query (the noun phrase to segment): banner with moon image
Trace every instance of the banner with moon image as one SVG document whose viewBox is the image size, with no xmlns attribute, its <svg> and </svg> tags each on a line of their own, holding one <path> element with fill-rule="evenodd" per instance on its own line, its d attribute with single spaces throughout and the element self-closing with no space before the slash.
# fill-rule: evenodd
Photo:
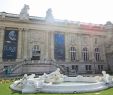
<svg viewBox="0 0 113 95">
<path fill-rule="evenodd" d="M 2 55 L 3 60 L 15 60 L 17 58 L 17 54 L 18 40 L 18 30 L 5 30 L 4 40 L 3 51 L 3 57 Z"/>
</svg>

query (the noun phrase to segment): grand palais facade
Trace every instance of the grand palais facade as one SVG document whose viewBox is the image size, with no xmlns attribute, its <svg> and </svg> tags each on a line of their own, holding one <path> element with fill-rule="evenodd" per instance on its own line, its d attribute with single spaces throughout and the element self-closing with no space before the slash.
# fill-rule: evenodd
<svg viewBox="0 0 113 95">
<path fill-rule="evenodd" d="M 113 26 L 111 22 L 107 22 L 105 25 L 99 24 L 95 24 L 78 22 L 63 20 L 54 19 L 51 9 L 48 9 L 46 13 L 46 17 L 41 17 L 29 16 L 28 12 L 29 6 L 25 5 L 23 9 L 21 10 L 20 14 L 14 14 L 3 12 L 0 13 L 0 73 L 3 74 L 5 69 L 5 71 L 9 72 L 7 71 L 10 70 L 10 74 L 14 74 L 35 73 L 41 73 L 45 72 L 48 73 L 54 70 L 58 67 L 62 69 L 63 70 L 65 74 L 70 74 L 70 75 L 82 73 L 99 73 L 103 70 L 107 70 L 106 71 L 110 70 L 112 71 L 113 48 L 113 44 L 112 40 L 113 36 Z"/>
</svg>

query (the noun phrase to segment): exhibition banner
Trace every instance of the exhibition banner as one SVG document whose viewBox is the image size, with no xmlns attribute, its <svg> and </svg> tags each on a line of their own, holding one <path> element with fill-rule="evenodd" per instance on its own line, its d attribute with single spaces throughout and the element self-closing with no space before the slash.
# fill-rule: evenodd
<svg viewBox="0 0 113 95">
<path fill-rule="evenodd" d="M 65 38 L 63 33 L 55 33 L 54 36 L 54 58 L 57 60 L 65 60 Z"/>
<path fill-rule="evenodd" d="M 2 55 L 3 60 L 16 59 L 17 57 L 17 49 L 18 45 L 17 47 L 18 43 L 18 30 L 5 30 L 4 40 L 3 51 L 3 57 Z"/>
</svg>

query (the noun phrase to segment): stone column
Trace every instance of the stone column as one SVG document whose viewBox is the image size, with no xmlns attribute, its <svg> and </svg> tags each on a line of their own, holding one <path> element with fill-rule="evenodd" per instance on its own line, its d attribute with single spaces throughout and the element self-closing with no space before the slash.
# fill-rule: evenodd
<svg viewBox="0 0 113 95">
<path fill-rule="evenodd" d="M 54 60 L 55 60 L 54 55 L 54 32 L 51 32 L 51 59 Z"/>
<path fill-rule="evenodd" d="M 44 31 L 47 32 L 45 34 L 46 38 L 45 36 L 46 45 L 46 49 L 45 47 L 46 51 L 46 55 L 45 56 L 47 61 L 49 58 L 49 52 L 48 54 L 49 50 L 49 36 L 47 35 L 49 35 L 48 31 Z"/>
<path fill-rule="evenodd" d="M 68 52 L 69 46 L 69 38 L 68 33 L 65 33 L 65 61 L 68 62 L 69 60 L 69 50 Z"/>
<path fill-rule="evenodd" d="M 48 35 L 48 58 L 50 61 L 51 57 L 51 32 L 49 30 Z"/>
<path fill-rule="evenodd" d="M 89 61 L 90 59 L 93 63 L 95 61 L 94 52 L 94 42 L 93 44 L 94 40 L 94 36 L 92 34 L 90 37 L 90 46 L 89 57 Z"/>
<path fill-rule="evenodd" d="M 90 54 L 89 52 L 90 56 L 89 54 L 89 60 L 93 61 L 92 62 L 91 66 L 92 64 L 92 68 L 93 72 L 91 73 L 96 73 L 96 66 L 95 62 L 96 62 L 94 54 L 95 52 L 95 45 L 96 47 L 95 40 L 95 35 L 90 35 Z"/>
<path fill-rule="evenodd" d="M 82 58 L 82 50 L 81 47 L 82 49 L 81 42 L 81 35 L 78 35 L 78 59 L 81 63 L 83 61 Z"/>
<path fill-rule="evenodd" d="M 78 62 L 79 58 L 79 54 L 80 50 L 79 52 L 79 47 L 80 43 L 78 46 L 79 39 L 78 38 L 78 34 L 75 35 L 77 35 L 76 38 L 77 36 L 76 41 L 77 39 L 76 46 L 76 59 Z"/>
<path fill-rule="evenodd" d="M 100 48 L 100 57 L 102 61 L 106 62 L 105 52 L 105 48 L 103 43 Z M 103 40 L 104 40 L 104 39 L 103 38 Z"/>
<path fill-rule="evenodd" d="M 48 54 L 49 60 L 55 60 L 54 55 L 54 31 L 49 31 L 48 40 Z"/>
<path fill-rule="evenodd" d="M 4 34 L 5 30 L 4 32 L 5 27 L 0 27 L 0 63 L 2 60 L 3 49 L 4 39 Z"/>
<path fill-rule="evenodd" d="M 27 56 L 29 60 L 30 59 L 32 58 L 32 53 L 33 41 L 35 41 L 31 38 L 34 37 L 33 32 L 34 31 L 28 31 L 27 33 L 28 37 L 27 35 L 28 40 L 27 41 L 28 45 L 27 43 L 28 48 L 27 46 L 28 52 L 27 54 L 29 55 Z"/>
<path fill-rule="evenodd" d="M 23 49 L 24 47 L 23 51 L 24 55 L 23 58 L 26 59 L 28 58 L 28 31 L 30 30 L 26 29 L 25 29 L 23 30 L 24 34 L 23 32 L 24 37 L 23 40 L 24 38 L 23 42 L 24 40 L 23 45 Z"/>
<path fill-rule="evenodd" d="M 17 52 L 18 50 L 17 56 L 17 60 L 22 60 L 22 33 L 23 29 L 21 28 L 20 27 L 18 34 L 18 48 Z"/>
</svg>

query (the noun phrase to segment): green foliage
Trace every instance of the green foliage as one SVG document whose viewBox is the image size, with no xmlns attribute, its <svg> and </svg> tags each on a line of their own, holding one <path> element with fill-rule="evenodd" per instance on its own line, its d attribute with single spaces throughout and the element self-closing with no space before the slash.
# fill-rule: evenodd
<svg viewBox="0 0 113 95">
<path fill-rule="evenodd" d="M 9 85 L 12 83 L 10 82 L 8 83 L 4 83 L 0 84 L 0 95 L 113 95 L 113 88 L 107 89 L 103 91 L 96 92 L 90 93 L 85 93 L 71 94 L 57 94 L 43 93 L 29 94 L 24 94 L 12 91 L 9 87 Z"/>
</svg>

